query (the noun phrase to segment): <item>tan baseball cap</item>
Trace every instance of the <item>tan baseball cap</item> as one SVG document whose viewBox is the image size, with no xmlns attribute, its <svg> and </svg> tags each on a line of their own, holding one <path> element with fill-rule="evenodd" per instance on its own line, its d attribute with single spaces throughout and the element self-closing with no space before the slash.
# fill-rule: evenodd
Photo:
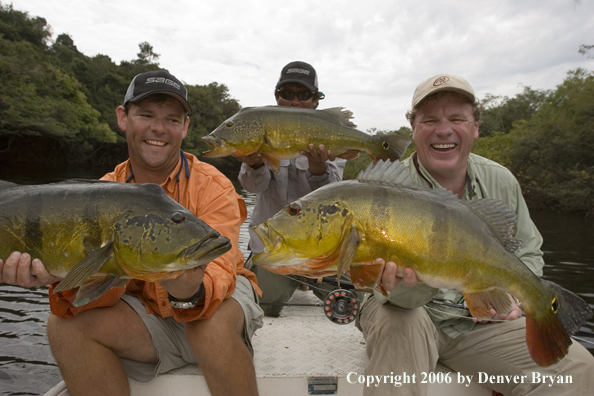
<svg viewBox="0 0 594 396">
<path fill-rule="evenodd" d="M 459 76 L 447 74 L 438 74 L 427 79 L 419 84 L 415 90 L 412 101 L 412 109 L 419 105 L 421 101 L 431 94 L 442 91 L 451 91 L 459 93 L 471 99 L 475 103 L 475 95 L 472 87 L 465 79 Z"/>
</svg>

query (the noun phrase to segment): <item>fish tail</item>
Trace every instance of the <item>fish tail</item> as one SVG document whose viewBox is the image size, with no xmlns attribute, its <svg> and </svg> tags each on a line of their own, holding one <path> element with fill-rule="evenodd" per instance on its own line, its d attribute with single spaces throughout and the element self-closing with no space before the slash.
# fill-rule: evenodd
<svg viewBox="0 0 594 396">
<path fill-rule="evenodd" d="M 380 147 L 374 151 L 376 152 L 368 153 L 378 159 L 385 160 L 401 160 L 410 143 L 409 139 L 403 136 L 395 134 L 390 134 L 388 135 L 374 135 L 373 137 L 377 144 L 378 142 Z"/>
<path fill-rule="evenodd" d="M 549 292 L 546 297 L 540 297 L 548 300 L 544 309 L 537 312 L 529 307 L 525 307 L 526 313 L 526 340 L 531 357 L 539 366 L 546 367 L 556 363 L 566 355 L 569 347 L 572 343 L 570 336 L 576 333 L 584 323 L 592 317 L 592 310 L 585 301 L 573 293 L 552 282 L 541 280 L 542 284 L 546 287 Z"/>
</svg>

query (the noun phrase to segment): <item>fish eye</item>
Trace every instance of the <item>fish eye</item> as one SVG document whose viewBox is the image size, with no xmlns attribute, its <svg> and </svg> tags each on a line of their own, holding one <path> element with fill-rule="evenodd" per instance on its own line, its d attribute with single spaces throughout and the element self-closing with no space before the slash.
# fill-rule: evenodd
<svg viewBox="0 0 594 396">
<path fill-rule="evenodd" d="M 234 124 L 233 121 L 228 121 L 226 124 L 227 127 L 229 128 L 233 127 Z"/>
<path fill-rule="evenodd" d="M 294 216 L 300 213 L 301 209 L 301 207 L 298 203 L 292 202 L 294 203 L 289 204 L 288 211 L 288 213 L 292 216 Z"/>
<path fill-rule="evenodd" d="M 179 224 L 184 222 L 185 221 L 185 217 L 182 213 L 178 212 L 177 212 L 172 215 L 171 219 L 174 223 Z"/>
<path fill-rule="evenodd" d="M 558 309 L 559 309 L 559 305 L 558 300 L 556 296 L 554 296 L 554 297 L 551 304 L 551 309 L 553 313 L 557 313 Z"/>
</svg>

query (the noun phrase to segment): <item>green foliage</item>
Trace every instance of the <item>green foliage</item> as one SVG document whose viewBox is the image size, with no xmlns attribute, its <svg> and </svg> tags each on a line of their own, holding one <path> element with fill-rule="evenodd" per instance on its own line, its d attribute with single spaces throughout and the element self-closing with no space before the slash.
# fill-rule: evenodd
<svg viewBox="0 0 594 396">
<path fill-rule="evenodd" d="M 0 141 L 1 162 L 58 161 L 66 163 L 91 163 L 110 168 L 126 158 L 125 134 L 118 127 L 114 109 L 121 105 L 128 86 L 133 77 L 142 72 L 159 70 L 158 60 L 159 56 L 148 42 L 140 42 L 137 59 L 122 62 L 118 65 L 105 55 L 87 56 L 78 51 L 73 38 L 66 34 L 60 34 L 51 42 L 51 29 L 44 18 L 33 17 L 0 3 Z M 201 138 L 240 109 L 239 103 L 229 95 L 227 86 L 215 83 L 204 86 L 186 86 L 194 113 L 191 117 L 190 130 L 183 147 L 198 154 L 205 150 Z M 222 167 L 233 167 L 238 169 L 238 163 L 233 158 L 217 159 Z M 57 152 L 51 159 L 43 150 Z"/>
<path fill-rule="evenodd" d="M 474 153 L 490 159 L 508 168 L 510 167 L 510 154 L 512 146 L 513 148 L 515 133 L 511 133 L 495 132 L 492 136 L 486 137 L 479 137 L 474 143 L 472 151 Z M 519 122 L 525 122 L 524 120 Z"/>
<path fill-rule="evenodd" d="M 589 53 L 593 48 L 594 50 L 594 45 L 581 45 L 578 52 L 583 55 L 588 55 L 588 59 L 589 58 L 593 57 L 589 55 Z"/>
<path fill-rule="evenodd" d="M 523 92 L 512 98 L 505 96 L 504 97 L 487 94 L 486 98 L 481 102 L 484 109 L 481 118 L 480 136 L 491 136 L 497 132 L 508 133 L 512 129 L 514 122 L 521 120 L 529 120 L 540 108 L 548 93 L 547 91 L 539 90 L 534 90 L 529 87 L 524 87 Z"/>
<path fill-rule="evenodd" d="M 509 152 L 510 168 L 517 176 L 528 199 L 538 207 L 552 207 L 565 211 L 583 211 L 591 215 L 594 214 L 594 132 L 594 73 L 582 69 L 569 72 L 564 82 L 548 96 L 541 109 L 528 122 L 517 125 L 514 129 L 514 144 Z"/>
<path fill-rule="evenodd" d="M 594 216 L 594 76 L 591 72 L 581 69 L 569 71 L 563 83 L 554 90 L 546 92 L 526 90 L 515 98 L 506 98 L 498 104 L 487 101 L 493 119 L 504 114 L 507 118 L 506 125 L 501 132 L 494 127 L 491 136 L 482 136 L 474 143 L 473 152 L 496 161 L 509 168 L 518 178 L 529 206 L 533 208 L 552 208 L 564 211 L 579 211 Z"/>
<path fill-rule="evenodd" d="M 184 140 L 182 148 L 198 156 L 210 149 L 208 145 L 202 141 L 202 137 L 206 136 L 222 123 L 225 120 L 233 115 L 242 108 L 237 101 L 230 97 L 227 86 L 214 82 L 204 86 L 197 85 L 193 86 L 186 86 L 188 93 L 188 101 L 193 111 L 190 117 L 190 124 L 187 137 Z M 208 162 L 218 168 L 226 174 L 235 177 L 239 172 L 240 162 L 231 156 L 219 158 L 201 158 L 201 160 Z"/>
<path fill-rule="evenodd" d="M 115 135 L 107 126 L 98 121 L 99 113 L 88 104 L 78 81 L 55 66 L 44 61 L 42 53 L 29 42 L 25 41 L 14 42 L 0 38 L 0 73 L 4 82 L 0 94 L 0 129 L 4 135 L 21 136 L 49 136 L 59 138 L 74 139 L 80 143 L 87 143 L 92 140 L 100 142 L 115 142 Z"/>
<path fill-rule="evenodd" d="M 45 19 L 39 17 L 33 18 L 29 17 L 28 13 L 14 10 L 12 4 L 4 6 L 0 2 L 0 34 L 4 39 L 15 42 L 26 41 L 41 49 L 45 49 L 48 41 L 51 35 L 50 29 Z"/>
</svg>

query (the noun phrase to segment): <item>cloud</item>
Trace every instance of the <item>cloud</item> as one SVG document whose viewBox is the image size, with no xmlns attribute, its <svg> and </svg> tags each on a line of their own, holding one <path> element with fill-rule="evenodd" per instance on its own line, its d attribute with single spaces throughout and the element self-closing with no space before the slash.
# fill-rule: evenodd
<svg viewBox="0 0 594 396">
<path fill-rule="evenodd" d="M 188 84 L 207 84 L 214 81 L 229 86 L 230 94 L 246 106 L 274 104 L 272 92 L 282 66 L 293 60 L 303 60 L 313 64 L 318 71 L 321 89 L 327 96 L 320 107 L 345 107 L 352 110 L 360 129 L 392 130 L 407 124 L 404 117 L 416 85 L 429 76 L 445 72 L 464 76 L 473 86 L 479 97 L 489 94 L 513 96 L 522 91 L 522 84 L 536 89 L 551 89 L 562 82 L 568 70 L 580 67 L 593 69 L 594 61 L 577 53 L 580 44 L 592 44 L 594 6 L 591 2 L 516 0 L 462 2 L 455 0 L 397 1 L 381 0 L 328 2 L 306 0 L 290 2 L 222 0 L 215 2 L 171 1 L 165 6 L 160 1 L 72 0 L 12 0 L 15 8 L 47 19 L 55 34 L 69 33 L 80 51 L 87 55 L 105 54 L 116 62 L 135 59 L 139 42 L 148 41 L 160 56 L 160 64 Z"/>
</svg>

